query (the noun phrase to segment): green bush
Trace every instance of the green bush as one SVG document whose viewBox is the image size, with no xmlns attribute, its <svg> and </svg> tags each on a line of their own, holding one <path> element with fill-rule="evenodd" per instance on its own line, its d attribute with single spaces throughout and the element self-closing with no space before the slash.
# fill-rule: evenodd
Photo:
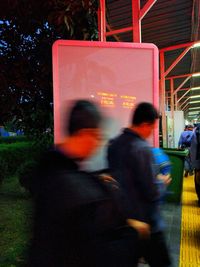
<svg viewBox="0 0 200 267">
<path fill-rule="evenodd" d="M 48 133 L 46 133 L 42 135 L 43 136 L 33 138 L 32 146 L 31 150 L 33 151 L 32 153 L 32 157 L 29 157 L 18 169 L 17 175 L 19 180 L 20 185 L 30 192 L 32 196 L 33 194 L 33 189 L 34 181 L 33 181 L 36 169 L 39 161 L 44 152 L 48 150 L 51 145 L 52 147 L 53 141 L 53 135 Z"/>
<path fill-rule="evenodd" d="M 17 142 L 19 143 L 7 144 L 1 144 L 0 147 L 0 171 L 1 169 L 0 176 L 0 181 L 2 181 L 5 177 L 9 177 L 15 174 L 20 165 L 22 164 L 29 159 L 32 158 L 35 153 L 32 148 L 32 143 L 28 142 Z"/>
<path fill-rule="evenodd" d="M 29 139 L 25 136 L 11 136 L 9 137 L 0 137 L 0 144 L 5 143 L 5 144 L 9 144 L 19 142 L 24 142 L 28 140 Z"/>
<path fill-rule="evenodd" d="M 39 160 L 41 155 L 51 146 L 53 142 L 52 135 L 45 134 L 38 138 L 31 141 L 21 142 L 23 141 L 12 143 L 1 143 L 0 146 L 0 184 L 6 177 L 10 177 L 16 174 L 19 178 L 19 181 L 21 185 L 30 191 L 30 184 L 32 175 L 32 171 L 34 167 Z M 30 176 L 30 181 L 28 180 Z"/>
<path fill-rule="evenodd" d="M 24 162 L 18 169 L 17 174 L 20 185 L 26 189 L 32 196 L 33 194 L 33 182 L 35 171 L 37 167 L 38 163 L 36 159 L 31 159 L 29 160 Z"/>
<path fill-rule="evenodd" d="M 30 196 L 20 187 L 17 176 L 13 176 L 8 179 L 5 179 L 0 189 L 0 267 L 24 267 L 26 266 L 28 251 L 30 240 L 32 233 L 32 219 L 33 215 L 32 202 Z"/>
</svg>

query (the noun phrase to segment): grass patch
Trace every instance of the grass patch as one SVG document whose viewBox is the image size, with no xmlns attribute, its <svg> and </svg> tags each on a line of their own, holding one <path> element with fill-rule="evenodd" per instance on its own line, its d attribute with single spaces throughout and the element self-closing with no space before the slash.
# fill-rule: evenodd
<svg viewBox="0 0 200 267">
<path fill-rule="evenodd" d="M 12 176 L 4 180 L 0 188 L 0 267 L 22 267 L 26 266 L 26 260 L 28 247 L 31 233 L 32 211 L 32 202 L 30 197 L 26 191 L 19 185 L 17 176 Z"/>
</svg>

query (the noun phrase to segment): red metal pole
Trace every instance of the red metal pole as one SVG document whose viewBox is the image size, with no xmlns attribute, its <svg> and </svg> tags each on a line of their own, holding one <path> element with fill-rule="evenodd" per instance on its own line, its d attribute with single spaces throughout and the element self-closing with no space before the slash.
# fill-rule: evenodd
<svg viewBox="0 0 200 267">
<path fill-rule="evenodd" d="M 99 5 L 97 13 L 98 23 L 98 39 L 100 42 L 101 38 L 101 12 L 100 7 Z"/>
<path fill-rule="evenodd" d="M 100 0 L 100 7 L 98 11 L 98 24 L 99 36 L 99 40 L 102 41 L 106 41 L 106 7 L 105 0 Z"/>
<path fill-rule="evenodd" d="M 171 107 L 171 110 L 174 109 L 174 80 L 172 79 L 170 79 L 170 91 L 171 99 L 170 103 Z"/>
<path fill-rule="evenodd" d="M 160 55 L 160 88 L 161 104 L 160 104 L 162 116 L 162 129 L 163 143 L 163 147 L 166 147 L 167 143 L 167 132 L 166 121 L 165 104 L 165 73 L 164 56 L 164 52 L 161 52 Z"/>
<path fill-rule="evenodd" d="M 100 0 L 100 7 L 98 11 L 98 26 L 100 38 L 99 38 L 102 42 L 102 40 L 106 41 L 106 36 L 110 36 L 116 34 L 132 31 L 133 33 L 133 42 L 137 42 L 140 43 L 141 41 L 141 21 L 143 18 L 155 3 L 158 0 L 148 0 L 145 4 L 141 10 L 140 9 L 140 0 L 132 0 L 132 25 L 134 26 L 126 27 L 121 29 L 113 30 L 108 26 L 110 25 L 106 25 L 106 17 L 105 15 L 106 11 L 106 7 L 105 0 Z M 107 33 L 106 30 L 106 26 L 109 31 Z M 118 38 L 116 35 L 115 37 L 116 41 Z"/>
<path fill-rule="evenodd" d="M 172 134 L 171 132 L 172 136 L 172 145 L 174 148 L 174 93 L 173 95 L 174 91 L 174 80 L 172 79 L 171 78 L 170 83 L 171 99 L 171 104 L 170 102 L 171 107 L 170 111 L 171 110 L 172 126 Z"/>
<path fill-rule="evenodd" d="M 177 96 L 177 92 L 175 95 L 175 109 L 177 112 L 178 108 Z"/>
<path fill-rule="evenodd" d="M 140 11 L 140 0 L 132 0 L 132 17 L 133 33 L 133 42 L 136 42 L 141 43 L 141 28 Z"/>
</svg>

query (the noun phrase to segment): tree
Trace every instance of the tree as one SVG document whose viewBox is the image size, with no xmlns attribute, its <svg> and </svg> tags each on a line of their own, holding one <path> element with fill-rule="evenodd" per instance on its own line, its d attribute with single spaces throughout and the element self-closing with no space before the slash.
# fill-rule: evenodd
<svg viewBox="0 0 200 267">
<path fill-rule="evenodd" d="M 52 85 L 52 67 L 51 48 L 54 41 L 58 39 L 78 39 L 97 40 L 97 17 L 96 19 L 97 4 L 97 0 L 78 0 L 74 1 L 70 0 L 51 0 L 47 1 L 29 0 L 4 0 L 0 5 L 0 11 L 1 25 L 0 32 L 1 36 L 0 45 L 0 77 L 1 81 L 0 88 L 0 124 L 4 124 L 9 121 L 13 122 L 14 126 L 23 127 L 27 133 L 43 133 L 47 128 L 52 127 L 52 110 L 53 106 Z"/>
</svg>

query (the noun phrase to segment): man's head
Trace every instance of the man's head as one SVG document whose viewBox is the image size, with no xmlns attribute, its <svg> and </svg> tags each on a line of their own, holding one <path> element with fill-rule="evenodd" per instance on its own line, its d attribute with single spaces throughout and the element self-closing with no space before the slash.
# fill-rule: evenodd
<svg viewBox="0 0 200 267">
<path fill-rule="evenodd" d="M 70 111 L 68 118 L 68 123 L 66 127 L 66 132 L 69 134 L 62 146 L 68 154 L 74 158 L 84 159 L 91 155 L 94 151 L 100 144 L 101 138 L 101 130 L 100 126 L 102 119 L 101 114 L 97 106 L 93 103 L 87 100 L 77 100 L 73 105 Z"/>
<path fill-rule="evenodd" d="M 193 125 L 188 125 L 187 130 L 189 131 L 193 131 L 194 128 Z"/>
<path fill-rule="evenodd" d="M 146 139 L 147 138 L 151 135 L 152 132 L 155 127 L 158 117 L 159 119 L 159 114 L 157 110 L 151 103 L 143 102 L 141 103 L 139 103 L 136 107 L 133 114 L 131 124 L 132 122 L 132 128 L 136 131 L 137 131 L 139 135 Z"/>
<path fill-rule="evenodd" d="M 69 115 L 69 119 L 66 131 L 71 135 L 75 134 L 78 131 L 82 129 L 94 129 L 99 128 L 102 118 L 101 114 L 96 105 L 93 103 L 87 100 L 77 100 L 72 107 Z"/>
</svg>

